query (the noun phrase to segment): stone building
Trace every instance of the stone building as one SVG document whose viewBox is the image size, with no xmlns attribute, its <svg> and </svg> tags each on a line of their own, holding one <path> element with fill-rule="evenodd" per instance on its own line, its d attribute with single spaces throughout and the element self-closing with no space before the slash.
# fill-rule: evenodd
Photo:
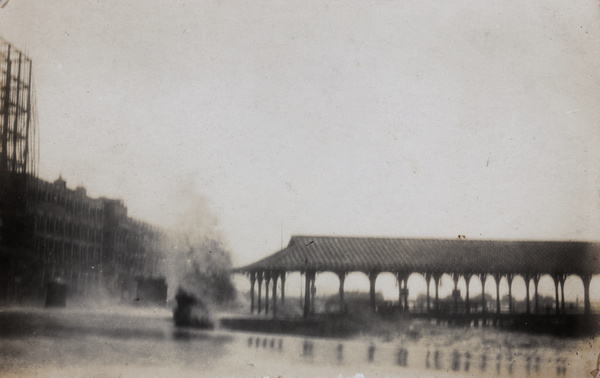
<svg viewBox="0 0 600 378">
<path fill-rule="evenodd" d="M 43 296 L 46 285 L 50 282 L 61 282 L 68 285 L 70 297 L 89 297 L 95 294 L 103 294 L 116 298 L 131 299 L 138 294 L 137 281 L 153 279 L 164 280 L 165 270 L 165 252 L 168 248 L 168 237 L 164 231 L 145 222 L 128 217 L 127 209 L 123 201 L 105 198 L 90 198 L 82 186 L 70 190 L 62 178 L 49 182 L 30 176 L 27 181 L 27 189 L 23 195 L 26 211 L 25 221 L 18 228 L 19 238 L 8 236 L 9 231 L 14 234 L 15 228 L 4 222 L 2 226 L 2 234 L 13 240 L 7 243 L 0 242 L 2 279 L 0 284 L 3 294 L 0 300 L 10 303 Z"/>
<path fill-rule="evenodd" d="M 78 187 L 74 190 L 68 189 L 65 181 L 60 178 L 52 183 L 30 177 L 29 186 L 28 201 L 33 223 L 33 249 L 34 257 L 38 259 L 39 271 L 38 283 L 42 287 L 48 280 L 63 280 L 67 282 L 73 293 L 82 293 L 93 287 L 97 287 L 101 277 L 102 267 L 103 221 L 103 211 L 104 205 L 101 200 L 89 198 L 84 187 Z"/>
</svg>

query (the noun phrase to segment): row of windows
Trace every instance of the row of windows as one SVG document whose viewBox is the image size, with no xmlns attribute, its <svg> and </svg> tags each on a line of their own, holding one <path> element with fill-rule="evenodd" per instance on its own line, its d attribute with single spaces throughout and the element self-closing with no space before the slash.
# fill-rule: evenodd
<svg viewBox="0 0 600 378">
<path fill-rule="evenodd" d="M 55 265 L 59 267 L 87 270 L 101 269 L 102 261 L 100 248 L 87 247 L 58 241 L 53 243 L 39 243 L 38 250 L 41 250 L 44 257 L 43 260 L 46 265 Z M 161 260 L 158 256 L 128 256 L 125 254 L 118 254 L 116 261 L 108 261 L 116 271 L 120 271 L 124 270 L 138 274 L 146 274 L 154 272 L 158 269 L 158 265 Z"/>
<path fill-rule="evenodd" d="M 35 236 L 36 240 L 42 240 L 40 245 L 45 247 L 50 247 L 56 245 L 55 243 L 62 243 L 66 245 L 73 246 L 77 246 L 80 248 L 97 248 L 102 249 L 102 240 L 100 236 L 95 240 L 81 240 L 69 238 L 65 237 L 61 235 L 53 234 L 45 233 L 47 234 L 38 234 Z"/>
<path fill-rule="evenodd" d="M 79 188 L 73 191 L 67 188 L 65 182 L 60 178 L 54 184 L 37 179 L 30 181 L 29 202 L 31 211 L 35 214 L 34 230 L 36 249 L 46 264 L 57 264 L 64 268 L 73 266 L 87 269 L 92 265 L 99 265 L 102 261 L 105 269 L 116 272 L 124 272 L 132 269 L 144 275 L 143 269 L 155 269 L 162 260 L 162 248 L 165 244 L 160 242 L 164 236 L 160 230 L 144 222 L 128 218 L 127 210 L 122 201 L 106 199 L 92 199 L 87 196 L 84 188 Z"/>
<path fill-rule="evenodd" d="M 93 220 L 98 222 L 102 221 L 102 211 L 103 205 L 100 200 L 94 200 L 84 196 L 79 196 L 75 193 L 58 189 L 49 185 L 46 187 L 41 187 L 34 191 L 32 200 L 33 199 L 36 204 L 48 203 L 57 205 L 64 209 L 67 213 L 79 216 L 79 217 Z"/>
<path fill-rule="evenodd" d="M 101 225 L 92 225 L 71 221 L 64 219 L 59 219 L 54 217 L 41 216 L 37 217 L 36 216 L 35 229 L 36 234 L 55 234 L 72 239 L 85 240 L 100 243 L 101 241 Z"/>
<path fill-rule="evenodd" d="M 68 253 L 75 252 L 80 252 L 89 255 L 96 255 L 100 256 L 101 248 L 99 244 L 83 243 L 75 242 L 65 239 L 38 237 L 36 239 L 36 250 L 43 256 L 47 256 L 59 252 L 64 252 Z"/>
<path fill-rule="evenodd" d="M 40 254 L 46 258 L 52 258 L 52 256 L 80 256 L 85 256 L 84 261 L 88 262 L 93 261 L 100 262 L 102 248 L 100 243 L 93 243 L 52 236 L 38 235 L 36 238 L 36 249 Z M 123 244 L 114 244 L 112 248 L 108 249 L 109 255 L 106 256 L 106 263 L 131 264 L 143 265 L 147 261 L 160 259 L 161 254 L 159 249 L 152 246 L 141 248 L 128 248 Z M 81 261 L 81 257 L 77 257 L 75 261 Z"/>
</svg>

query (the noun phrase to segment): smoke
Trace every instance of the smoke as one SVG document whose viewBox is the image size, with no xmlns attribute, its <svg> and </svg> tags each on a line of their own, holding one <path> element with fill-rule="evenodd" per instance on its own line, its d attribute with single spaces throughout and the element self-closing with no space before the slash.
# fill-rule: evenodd
<svg viewBox="0 0 600 378">
<path fill-rule="evenodd" d="M 168 276 L 170 297 L 172 299 L 175 291 L 181 288 L 206 303 L 219 305 L 232 301 L 236 295 L 234 286 L 230 279 L 230 270 L 232 266 L 231 255 L 218 228 L 218 219 L 210 210 L 206 200 L 200 196 L 195 196 L 187 201 L 187 207 L 182 213 L 172 239 L 173 246 L 170 267 Z"/>
</svg>

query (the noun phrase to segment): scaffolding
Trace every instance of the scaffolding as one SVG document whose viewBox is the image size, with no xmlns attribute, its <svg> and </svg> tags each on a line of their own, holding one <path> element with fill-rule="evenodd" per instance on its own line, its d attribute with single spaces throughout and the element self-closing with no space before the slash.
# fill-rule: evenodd
<svg viewBox="0 0 600 378">
<path fill-rule="evenodd" d="M 32 60 L 25 54 L 4 40 L 0 38 L 0 135 L 1 139 L 0 152 L 0 177 L 5 184 L 9 182 L 12 175 L 30 175 L 37 176 L 38 157 L 37 132 L 37 120 L 35 94 L 32 77 Z"/>
<path fill-rule="evenodd" d="M 6 41 L 0 38 L 0 247 L 9 248 L 23 248 L 30 242 L 29 235 L 31 212 L 32 205 L 28 199 L 29 184 L 36 181 L 30 179 L 37 176 L 39 142 L 35 95 L 33 87 L 32 60 L 23 52 L 17 49 Z"/>
</svg>

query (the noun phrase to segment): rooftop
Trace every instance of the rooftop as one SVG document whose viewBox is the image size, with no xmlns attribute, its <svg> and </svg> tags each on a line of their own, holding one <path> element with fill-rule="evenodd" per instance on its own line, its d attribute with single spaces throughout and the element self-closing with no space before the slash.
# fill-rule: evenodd
<svg viewBox="0 0 600 378">
<path fill-rule="evenodd" d="M 600 274 L 600 242 L 566 241 L 530 241 L 443 239 L 353 237 L 329 236 L 292 236 L 287 247 L 257 262 L 235 269 L 236 272 L 295 271 L 338 271 L 416 272 L 465 273 L 482 273 L 551 274 L 555 273 L 572 274 Z"/>
</svg>

